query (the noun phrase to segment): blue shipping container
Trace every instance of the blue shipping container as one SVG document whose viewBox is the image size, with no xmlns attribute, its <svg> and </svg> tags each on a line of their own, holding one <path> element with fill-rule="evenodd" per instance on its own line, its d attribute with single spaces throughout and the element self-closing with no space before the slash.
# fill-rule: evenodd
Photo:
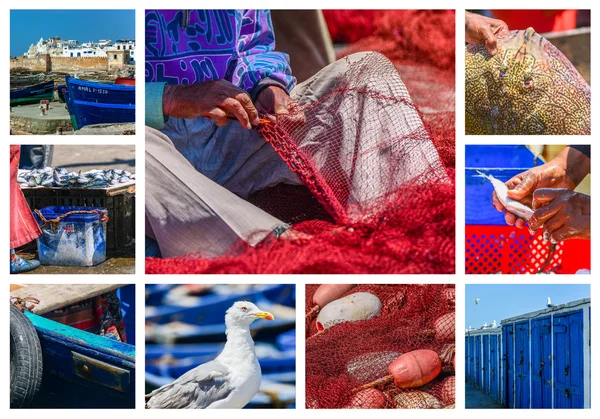
<svg viewBox="0 0 600 419">
<path fill-rule="evenodd" d="M 591 392 L 590 382 L 591 378 L 590 361 L 591 356 L 590 335 L 590 298 L 555 306 L 551 306 L 539 311 L 518 316 L 502 321 L 504 362 L 503 388 L 505 389 L 504 404 L 509 407 L 522 408 L 591 408 Z"/>
</svg>

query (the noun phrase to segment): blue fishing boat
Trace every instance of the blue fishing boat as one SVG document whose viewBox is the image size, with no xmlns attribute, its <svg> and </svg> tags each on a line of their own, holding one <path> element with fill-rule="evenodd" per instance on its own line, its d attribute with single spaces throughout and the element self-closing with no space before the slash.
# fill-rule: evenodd
<svg viewBox="0 0 600 419">
<path fill-rule="evenodd" d="M 110 84 L 86 81 L 65 76 L 67 88 L 65 98 L 75 131 L 87 125 L 102 124 L 135 122 L 135 86 L 129 86 L 122 84 Z"/>
<path fill-rule="evenodd" d="M 120 300 L 128 335 L 133 336 L 129 340 L 132 344 L 87 332 L 30 312 L 21 313 L 16 307 L 11 305 L 11 407 L 57 408 L 94 408 L 98 409 L 135 407 L 135 333 L 133 316 L 135 311 L 133 284 L 117 290 Z M 30 390 L 14 395 L 12 382 L 17 379 Z M 13 407 L 13 401 L 22 403 Z M 29 368 L 33 363 L 37 368 Z"/>
<path fill-rule="evenodd" d="M 11 89 L 10 94 L 10 106 L 39 103 L 42 100 L 47 100 L 51 101 L 53 99 L 54 91 L 54 82 L 50 81 L 26 87 Z"/>
<path fill-rule="evenodd" d="M 65 92 L 67 89 L 67 88 L 66 84 L 59 84 L 57 87 L 57 91 L 59 102 L 60 103 L 64 103 L 66 102 L 65 97 Z"/>
</svg>

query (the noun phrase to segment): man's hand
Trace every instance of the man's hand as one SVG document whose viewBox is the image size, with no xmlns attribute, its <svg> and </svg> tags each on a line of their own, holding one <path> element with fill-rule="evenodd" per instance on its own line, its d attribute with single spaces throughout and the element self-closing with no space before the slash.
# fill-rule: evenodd
<svg viewBox="0 0 600 419">
<path fill-rule="evenodd" d="M 497 51 L 497 37 L 502 35 L 508 31 L 508 26 L 501 20 L 491 18 L 468 12 L 465 13 L 465 26 L 466 42 L 475 44 L 480 43 L 485 43 L 487 49 L 490 55 L 496 55 Z"/>
<path fill-rule="evenodd" d="M 578 238 L 590 240 L 590 197 L 565 188 L 557 189 L 542 188 L 535 191 L 533 195 L 533 208 L 535 211 L 533 216 L 529 221 L 529 229 L 533 235 L 538 229 L 543 227 L 543 236 L 545 240 L 550 240 L 553 244 L 568 239 Z"/>
<path fill-rule="evenodd" d="M 300 111 L 299 106 L 287 93 L 285 90 L 277 86 L 267 86 L 261 90 L 255 102 L 257 110 L 266 117 L 273 120 L 276 119 L 272 116 L 286 115 L 290 115 L 290 119 L 294 121 L 305 122 L 304 114 Z"/>
<path fill-rule="evenodd" d="M 541 166 L 535 167 L 517 175 L 506 182 L 508 189 L 508 197 L 529 206 L 532 205 L 534 191 L 540 188 L 566 188 L 573 189 L 577 186 L 572 179 L 568 176 L 566 168 L 558 161 L 553 160 Z M 523 228 L 527 221 L 507 211 L 505 213 L 505 220 L 508 225 L 514 225 L 519 228 Z M 503 211 L 504 209 L 494 190 L 492 197 L 492 202 L 495 208 L 499 211 Z"/>
<path fill-rule="evenodd" d="M 258 113 L 247 92 L 223 79 L 189 85 L 165 85 L 163 96 L 163 113 L 168 116 L 172 116 L 177 118 L 192 119 L 202 116 L 214 120 L 217 126 L 225 126 L 228 121 L 228 116 L 234 116 L 244 128 L 251 129 L 253 125 L 258 125 L 259 121 Z"/>
</svg>

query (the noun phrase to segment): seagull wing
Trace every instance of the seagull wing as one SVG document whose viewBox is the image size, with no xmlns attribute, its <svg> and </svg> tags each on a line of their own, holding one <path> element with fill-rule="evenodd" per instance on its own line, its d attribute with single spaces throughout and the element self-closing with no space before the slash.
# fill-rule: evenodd
<svg viewBox="0 0 600 419">
<path fill-rule="evenodd" d="M 212 403 L 227 398 L 234 389 L 230 384 L 227 378 L 228 374 L 228 369 L 215 360 L 201 365 L 189 371 L 173 382 L 157 389 L 152 392 L 147 396 L 146 408 L 161 409 L 199 409 L 209 407 Z"/>
</svg>

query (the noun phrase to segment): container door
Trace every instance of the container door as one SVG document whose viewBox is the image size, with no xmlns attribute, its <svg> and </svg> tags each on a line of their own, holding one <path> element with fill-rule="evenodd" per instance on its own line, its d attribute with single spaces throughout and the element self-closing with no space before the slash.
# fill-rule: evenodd
<svg viewBox="0 0 600 419">
<path fill-rule="evenodd" d="M 554 334 L 554 408 L 584 408 L 583 378 L 583 310 L 579 311 L 555 315 L 553 324 Z"/>
<path fill-rule="evenodd" d="M 552 360 L 551 353 L 552 347 L 551 324 L 551 319 L 549 316 L 531 321 L 531 326 L 532 336 L 531 340 L 532 350 L 531 348 L 532 365 L 531 374 L 532 378 L 531 395 L 531 408 L 552 408 Z"/>
<path fill-rule="evenodd" d="M 475 336 L 475 369 L 476 373 L 475 382 L 477 388 L 482 388 L 482 362 L 481 357 L 482 353 L 481 349 L 481 335 Z"/>
<path fill-rule="evenodd" d="M 515 408 L 529 408 L 530 384 L 529 335 L 529 322 L 527 321 L 516 323 L 515 346 L 515 359 L 516 363 L 515 370 L 516 393 Z"/>
<path fill-rule="evenodd" d="M 475 370 L 475 337 L 470 335 L 469 340 L 469 354 L 470 360 L 469 358 L 470 368 L 470 381 L 474 386 L 475 384 L 475 379 L 476 375 Z"/>
<path fill-rule="evenodd" d="M 513 324 L 503 326 L 503 344 L 504 386 L 504 404 L 509 408 L 514 408 L 514 403 L 515 390 L 514 383 L 515 374 L 514 365 L 514 329 Z"/>
<path fill-rule="evenodd" d="M 469 383 L 469 337 L 465 335 L 465 364 L 464 362 L 465 368 L 465 381 Z"/>
<path fill-rule="evenodd" d="M 489 335 L 484 335 L 482 339 L 483 343 L 483 365 L 482 369 L 483 373 L 483 387 L 485 394 L 490 394 L 490 388 L 489 365 L 489 360 L 490 356 L 489 349 Z"/>
<path fill-rule="evenodd" d="M 490 335 L 490 355 L 489 353 L 490 360 L 489 368 L 490 368 L 489 374 L 490 384 L 490 395 L 496 400 L 498 400 L 498 385 L 499 381 L 498 358 L 499 353 L 498 350 L 498 339 L 497 335 Z"/>
</svg>

